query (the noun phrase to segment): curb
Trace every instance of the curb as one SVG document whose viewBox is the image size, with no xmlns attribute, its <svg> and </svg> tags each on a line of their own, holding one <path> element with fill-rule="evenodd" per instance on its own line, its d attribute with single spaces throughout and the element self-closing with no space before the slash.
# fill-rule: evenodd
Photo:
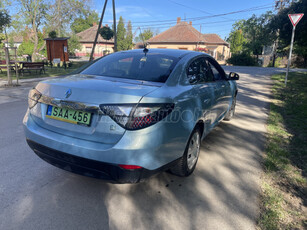
<svg viewBox="0 0 307 230">
<path fill-rule="evenodd" d="M 55 77 L 44 77 L 42 78 L 37 78 L 23 79 L 19 79 L 19 84 L 32 82 L 36 82 L 48 79 L 51 79 Z M 7 83 L 7 80 L 0 80 L 0 87 L 5 87 Z M 16 80 L 13 80 L 13 84 L 16 84 Z"/>
</svg>

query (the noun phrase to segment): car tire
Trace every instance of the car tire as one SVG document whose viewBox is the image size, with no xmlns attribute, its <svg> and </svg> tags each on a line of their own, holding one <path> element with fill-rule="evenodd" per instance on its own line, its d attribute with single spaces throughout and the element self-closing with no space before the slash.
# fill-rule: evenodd
<svg viewBox="0 0 307 230">
<path fill-rule="evenodd" d="M 235 113 L 236 101 L 236 97 L 234 97 L 230 110 L 227 112 L 224 118 L 224 120 L 229 121 L 232 119 Z"/>
<path fill-rule="evenodd" d="M 201 133 L 199 128 L 195 128 L 192 133 L 187 144 L 184 154 L 176 164 L 176 165 L 171 168 L 170 171 L 172 174 L 183 177 L 186 177 L 193 173 L 197 163 L 199 155 L 201 142 Z"/>
</svg>

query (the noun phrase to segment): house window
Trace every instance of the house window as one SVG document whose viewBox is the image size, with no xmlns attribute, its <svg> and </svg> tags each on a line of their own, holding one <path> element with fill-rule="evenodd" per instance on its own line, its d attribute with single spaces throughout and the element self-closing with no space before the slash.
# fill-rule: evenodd
<svg viewBox="0 0 307 230">
<path fill-rule="evenodd" d="M 86 53 L 91 53 L 92 49 L 92 47 L 86 47 Z"/>
</svg>

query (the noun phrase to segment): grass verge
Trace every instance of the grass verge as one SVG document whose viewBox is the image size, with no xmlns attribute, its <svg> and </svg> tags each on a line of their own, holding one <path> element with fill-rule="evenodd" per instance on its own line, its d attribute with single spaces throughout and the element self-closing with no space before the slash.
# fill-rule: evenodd
<svg viewBox="0 0 307 230">
<path fill-rule="evenodd" d="M 268 133 L 265 158 L 264 159 L 264 173 L 261 186 L 262 191 L 261 200 L 261 214 L 258 221 L 259 228 L 264 229 L 307 229 L 307 182 L 306 178 L 307 172 L 307 73 L 290 73 L 287 88 L 284 84 L 285 75 L 273 75 L 274 85 L 272 91 L 273 95 L 268 122 Z"/>
<path fill-rule="evenodd" d="M 71 67 L 66 69 L 62 67 L 55 67 L 51 68 L 50 66 L 45 67 L 46 69 L 46 73 L 39 74 L 38 72 L 32 70 L 31 73 L 24 73 L 22 77 L 20 74 L 19 79 L 43 78 L 41 77 L 51 77 L 69 74 L 70 73 L 79 68 L 83 65 L 87 63 L 88 62 L 72 62 L 72 66 Z M 4 69 L 0 75 L 0 80 L 7 80 L 7 71 Z M 15 71 L 11 71 L 11 75 L 13 80 L 16 80 L 16 73 Z"/>
</svg>

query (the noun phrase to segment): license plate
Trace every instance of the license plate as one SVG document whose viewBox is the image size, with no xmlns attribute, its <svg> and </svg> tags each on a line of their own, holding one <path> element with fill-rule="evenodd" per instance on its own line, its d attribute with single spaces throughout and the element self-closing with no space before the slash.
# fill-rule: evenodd
<svg viewBox="0 0 307 230">
<path fill-rule="evenodd" d="M 77 124 L 85 125 L 89 126 L 90 124 L 92 114 L 87 112 L 74 110 L 65 108 L 61 108 L 54 106 L 48 105 L 47 114 L 46 112 L 46 117 L 62 121 L 70 123 Z"/>
</svg>

